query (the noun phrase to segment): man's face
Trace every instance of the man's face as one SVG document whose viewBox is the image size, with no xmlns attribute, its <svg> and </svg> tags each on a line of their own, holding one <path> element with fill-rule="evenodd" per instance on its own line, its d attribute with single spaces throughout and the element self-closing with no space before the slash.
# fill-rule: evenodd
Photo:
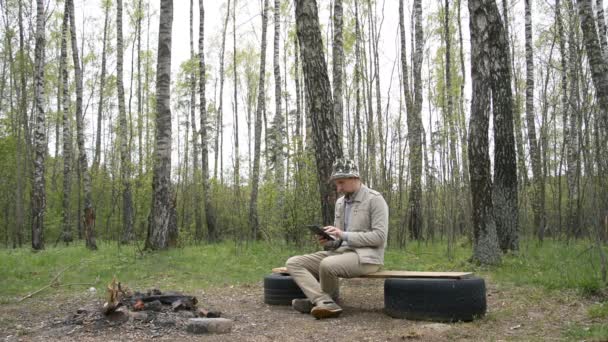
<svg viewBox="0 0 608 342">
<path fill-rule="evenodd" d="M 335 182 L 336 187 L 338 192 L 345 194 L 352 193 L 358 190 L 360 186 L 360 180 L 357 178 L 342 178 L 340 179 L 336 179 Z"/>
</svg>

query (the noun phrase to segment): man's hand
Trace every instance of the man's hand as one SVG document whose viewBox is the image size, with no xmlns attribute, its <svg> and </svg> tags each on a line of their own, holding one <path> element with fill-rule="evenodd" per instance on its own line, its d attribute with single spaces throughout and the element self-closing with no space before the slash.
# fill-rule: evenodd
<svg viewBox="0 0 608 342">
<path fill-rule="evenodd" d="M 332 226 L 327 226 L 323 228 L 327 233 L 339 239 L 343 239 L 343 234 L 344 232 L 340 229 L 336 227 Z"/>
</svg>

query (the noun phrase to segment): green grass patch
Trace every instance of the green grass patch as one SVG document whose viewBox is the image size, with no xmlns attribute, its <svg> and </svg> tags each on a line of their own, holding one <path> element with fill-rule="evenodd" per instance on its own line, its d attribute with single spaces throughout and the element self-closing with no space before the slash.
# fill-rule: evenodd
<svg viewBox="0 0 608 342">
<path fill-rule="evenodd" d="M 576 325 L 572 325 L 566 328 L 564 335 L 568 340 L 574 340 L 578 341 L 582 340 L 591 341 L 604 341 L 608 340 L 608 324 L 604 323 L 602 324 L 594 324 L 587 326 Z"/>
<path fill-rule="evenodd" d="M 607 285 L 602 282 L 600 272 L 600 260 L 598 251 L 592 242 L 582 241 L 568 243 L 546 239 L 541 246 L 535 241 L 529 241 L 523 242 L 519 253 L 504 255 L 502 264 L 491 271 L 493 279 L 500 282 L 509 282 L 519 285 L 527 285 L 536 286 L 551 290 L 575 289 L 586 295 L 598 294 Z"/>
<path fill-rule="evenodd" d="M 103 293 L 106 284 L 115 276 L 124 284 L 134 289 L 146 289 L 152 287 L 184 291 L 260 282 L 273 267 L 282 266 L 288 257 L 318 250 L 313 244 L 298 248 L 278 243 L 258 242 L 243 244 L 228 241 L 209 245 L 193 245 L 162 251 L 140 253 L 135 246 L 123 246 L 101 241 L 97 252 L 88 251 L 81 242 L 68 247 L 48 248 L 44 251 L 34 252 L 27 248 L 19 249 L 0 249 L 0 302 L 10 302 L 47 285 L 60 272 L 65 269 L 59 279 L 61 284 L 79 284 L 94 283 L 99 293 Z M 385 257 L 385 269 L 421 271 L 471 271 L 483 277 L 489 277 L 496 285 L 507 286 L 528 285 L 543 290 L 575 289 L 585 293 L 601 292 L 605 287 L 599 276 L 599 259 L 596 248 L 589 248 L 590 243 L 566 243 L 547 240 L 543 245 L 524 241 L 518 253 L 504 256 L 502 265 L 494 267 L 481 267 L 469 262 L 471 247 L 464 241 L 457 241 L 448 258 L 446 242 L 411 242 L 403 249 L 388 247 Z M 594 309 L 605 318 L 607 309 L 605 305 Z M 73 291 L 73 287 L 59 287 L 48 291 Z M 86 289 L 88 285 L 76 285 Z"/>
<path fill-rule="evenodd" d="M 604 303 L 595 304 L 589 307 L 588 312 L 589 317 L 592 318 L 608 319 L 608 302 L 602 302 Z"/>
<path fill-rule="evenodd" d="M 10 301 L 34 291 L 50 283 L 55 276 L 67 267 L 60 277 L 61 284 L 90 283 L 98 282 L 94 285 L 98 291 L 103 291 L 114 275 L 118 280 L 134 289 L 145 289 L 151 287 L 184 291 L 218 286 L 235 285 L 260 281 L 274 267 L 281 266 L 288 257 L 303 252 L 286 246 L 263 243 L 251 243 L 247 246 L 239 246 L 232 242 L 209 245 L 193 246 L 140 254 L 135 246 L 121 246 L 100 242 L 98 251 L 90 252 L 81 244 L 76 244 L 69 247 L 48 248 L 39 252 L 33 252 L 29 249 L 0 250 L 0 274 L 4 275 L 0 280 L 0 301 Z"/>
</svg>

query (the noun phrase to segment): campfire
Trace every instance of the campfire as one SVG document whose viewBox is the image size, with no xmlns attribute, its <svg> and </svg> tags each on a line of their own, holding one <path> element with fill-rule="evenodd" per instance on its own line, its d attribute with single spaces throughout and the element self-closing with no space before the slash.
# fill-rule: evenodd
<svg viewBox="0 0 608 342">
<path fill-rule="evenodd" d="M 184 329 L 190 333 L 198 334 L 203 333 L 225 333 L 231 331 L 232 321 L 221 317 L 221 312 L 210 308 L 197 307 L 198 302 L 197 297 L 176 292 L 164 292 L 158 289 L 151 289 L 145 292 L 132 291 L 114 278 L 107 286 L 106 300 L 101 308 L 80 308 L 73 314 L 66 318 L 64 324 L 88 326 L 92 325 L 98 328 L 114 326 L 127 323 L 149 328 L 155 332 L 161 330 Z"/>
</svg>

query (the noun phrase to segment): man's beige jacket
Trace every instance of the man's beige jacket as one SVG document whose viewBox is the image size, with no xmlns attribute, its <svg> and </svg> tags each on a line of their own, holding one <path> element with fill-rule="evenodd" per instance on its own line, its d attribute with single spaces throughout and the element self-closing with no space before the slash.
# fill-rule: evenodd
<svg viewBox="0 0 608 342">
<path fill-rule="evenodd" d="M 356 194 L 352 204 L 350 220 L 347 232 L 347 241 L 348 247 L 354 250 L 359 256 L 360 263 L 365 264 L 377 264 L 382 265 L 384 262 L 384 253 L 387 242 L 389 213 L 387 204 L 380 193 L 363 185 Z M 345 197 L 343 196 L 336 201 L 334 226 L 344 230 L 345 201 Z M 325 245 L 330 248 L 338 248 L 343 241 L 339 240 Z"/>
</svg>

